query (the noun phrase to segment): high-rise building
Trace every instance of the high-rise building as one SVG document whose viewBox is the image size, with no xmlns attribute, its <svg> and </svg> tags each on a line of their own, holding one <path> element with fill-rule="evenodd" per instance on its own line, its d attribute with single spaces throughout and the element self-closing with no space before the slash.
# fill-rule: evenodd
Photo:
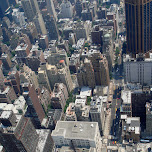
<svg viewBox="0 0 152 152">
<path fill-rule="evenodd" d="M 39 46 L 41 48 L 44 50 L 47 48 L 48 48 L 49 43 L 48 38 L 48 36 L 47 35 L 43 35 L 38 38 Z"/>
<path fill-rule="evenodd" d="M 3 90 L 5 91 L 1 91 L 0 89 L 0 103 L 10 103 L 10 104 L 14 102 L 15 100 L 16 98 L 17 100 L 17 97 L 15 93 L 13 88 L 8 86 Z"/>
<path fill-rule="evenodd" d="M 50 16 L 48 13 L 45 17 L 44 15 L 44 19 L 47 31 L 48 31 L 48 35 L 50 40 L 58 40 L 59 38 L 59 33 L 56 22 L 53 16 Z"/>
<path fill-rule="evenodd" d="M 69 63 L 69 59 L 65 50 L 63 49 L 60 50 L 56 49 L 55 50 L 49 51 L 49 56 L 48 54 L 46 61 L 47 59 L 48 64 L 55 65 L 57 65 L 58 64 L 60 60 L 64 60 L 65 63 L 68 67 Z"/>
<path fill-rule="evenodd" d="M 68 92 L 66 86 L 62 83 L 56 83 L 54 86 L 53 92 L 51 98 L 51 104 L 54 109 L 60 109 L 64 110 L 64 109 L 66 102 L 67 98 L 68 100 Z"/>
<path fill-rule="evenodd" d="M 152 1 L 150 0 L 144 0 L 146 1 L 139 0 L 135 0 L 129 1 L 131 0 L 125 0 L 125 4 L 126 20 L 127 38 L 127 52 L 132 54 L 133 57 L 136 57 L 136 54 L 141 53 L 146 53 L 152 49 L 152 18 L 152 8 L 151 10 L 152 5 Z"/>
<path fill-rule="evenodd" d="M 136 59 L 130 58 L 127 54 L 126 57 L 124 59 L 124 67 L 125 81 L 131 83 L 140 83 L 142 85 L 151 85 L 152 83 L 152 74 L 151 70 L 152 64 L 152 58 L 146 58 L 140 57 Z"/>
<path fill-rule="evenodd" d="M 96 84 L 95 79 L 94 71 L 91 61 L 86 58 L 85 57 L 84 64 L 85 65 L 81 65 L 83 66 L 79 68 L 77 76 L 79 86 L 81 87 L 84 86 L 89 86 L 90 88 L 94 88 Z"/>
<path fill-rule="evenodd" d="M 95 75 L 96 86 L 97 85 L 105 85 L 105 86 L 109 85 L 110 80 L 109 76 L 109 72 L 108 63 L 106 57 L 99 52 L 94 52 L 96 53 L 93 53 L 90 57 L 93 67 Z"/>
<path fill-rule="evenodd" d="M 41 104 L 38 98 L 38 94 L 37 96 L 34 86 L 31 84 L 25 83 L 21 85 L 23 86 L 22 87 L 24 92 L 23 91 L 23 96 L 24 96 L 27 102 L 28 107 L 27 111 L 25 115 L 26 117 L 30 117 L 33 118 L 34 121 L 33 121 L 36 128 L 40 128 L 41 126 L 41 124 L 44 118 L 45 118 L 45 114 Z"/>
<path fill-rule="evenodd" d="M 24 8 L 25 15 L 29 21 L 32 21 L 35 15 L 36 15 L 36 11 L 35 13 L 32 7 L 31 2 L 30 0 L 22 0 L 21 3 L 22 1 L 23 10 Z"/>
<path fill-rule="evenodd" d="M 146 127 L 146 106 L 145 108 L 146 102 L 150 102 L 151 98 L 152 100 L 152 95 L 150 93 L 140 92 L 133 92 L 131 95 L 131 102 L 132 106 L 131 104 L 132 110 L 132 117 L 140 117 L 141 123 L 141 125 L 142 129 Z"/>
<path fill-rule="evenodd" d="M 46 113 L 48 109 L 48 106 L 51 102 L 51 92 L 49 92 L 44 86 L 41 91 L 41 92 L 38 97 L 39 97 L 40 102 L 42 105 L 45 111 Z"/>
<path fill-rule="evenodd" d="M 107 8 L 103 8 L 99 7 L 97 11 L 98 20 L 99 19 L 106 19 L 106 14 L 107 16 L 106 9 Z"/>
<path fill-rule="evenodd" d="M 54 7 L 54 3 L 53 0 L 46 0 L 47 11 L 48 11 L 50 15 L 54 17 L 57 22 L 57 15 Z"/>
<path fill-rule="evenodd" d="M 81 17 L 82 7 L 82 2 L 79 0 L 77 0 L 75 6 L 77 16 Z"/>
<path fill-rule="evenodd" d="M 0 62 L 0 90 L 2 90 L 3 91 L 5 87 L 4 82 L 4 77 L 5 79 L 3 72 L 2 66 L 2 62 Z"/>
<path fill-rule="evenodd" d="M 65 64 L 64 60 L 60 60 L 59 62 L 60 63 L 55 66 L 56 65 L 51 65 L 47 63 L 48 64 L 43 64 L 39 69 L 38 76 L 39 74 L 39 76 L 38 80 L 39 79 L 40 86 L 41 88 L 44 84 L 45 86 L 49 91 L 49 86 L 51 86 L 51 90 L 52 88 L 53 90 L 55 83 L 63 83 L 67 88 L 70 93 L 73 89 L 73 84 L 70 73 L 69 67 L 66 65 Z"/>
<path fill-rule="evenodd" d="M 5 11 L 8 9 L 9 5 L 7 0 L 6 1 L 2 0 L 0 0 L 0 18 L 3 18 L 4 14 L 5 16 Z"/>
<path fill-rule="evenodd" d="M 38 80 L 37 76 L 34 71 L 32 71 L 29 67 L 24 64 L 21 68 L 20 66 L 21 71 L 20 76 L 20 82 L 21 84 L 25 82 L 29 82 L 29 83 L 33 84 L 35 89 L 38 90 L 39 87 Z"/>
<path fill-rule="evenodd" d="M 16 126 L 9 127 L 5 127 L 5 129 L 1 128 L 2 130 L 0 132 L 0 142 L 6 150 L 8 152 L 14 152 L 12 151 L 19 152 L 35 152 L 38 141 L 38 137 L 39 137 L 30 119 L 30 118 L 21 117 L 19 120 L 16 120 L 17 123 Z"/>
<path fill-rule="evenodd" d="M 96 122 L 98 122 L 100 132 L 101 136 L 103 131 L 105 120 L 105 114 L 104 110 L 103 101 L 106 101 L 107 99 L 107 97 L 104 97 L 101 96 L 97 97 L 93 97 L 90 105 L 90 113 L 91 121 Z"/>
<path fill-rule="evenodd" d="M 24 26 L 25 25 L 25 21 L 24 12 L 20 12 L 19 9 L 13 9 L 12 17 L 14 21 L 17 25 Z"/>
<path fill-rule="evenodd" d="M 98 123 L 96 122 L 71 121 L 58 121 L 56 126 L 55 130 L 52 131 L 52 137 L 57 148 L 58 147 L 67 146 L 72 148 L 73 149 L 77 148 L 78 147 L 88 148 L 92 147 L 96 149 L 96 152 L 101 152 L 101 138 L 99 130 Z"/>
<path fill-rule="evenodd" d="M 43 18 L 41 13 L 38 13 L 33 19 L 35 25 L 37 30 L 38 34 L 46 35 L 47 33 L 47 32 Z"/>
<path fill-rule="evenodd" d="M 84 62 L 85 60 L 84 64 L 85 66 L 82 65 L 79 69 L 77 77 L 78 77 L 78 82 L 80 86 L 88 86 L 92 87 L 96 85 L 105 85 L 105 86 L 109 85 L 110 80 L 109 76 L 109 72 L 108 63 L 106 57 L 99 52 L 99 51 L 91 49 L 88 53 L 82 54 L 82 56 L 86 56 L 87 59 L 87 56 L 89 60 L 85 59 Z M 95 84 L 94 82 L 95 80 Z"/>
<path fill-rule="evenodd" d="M 47 90 L 51 91 L 51 88 L 47 74 L 46 65 L 45 63 L 43 66 L 42 64 L 38 71 L 38 77 L 39 87 L 42 89 L 44 86 Z"/>
<path fill-rule="evenodd" d="M 95 44 L 101 45 L 102 47 L 103 42 L 102 38 L 103 34 L 103 30 L 98 27 L 100 26 L 95 26 L 92 31 L 91 34 L 92 43 Z"/>
<path fill-rule="evenodd" d="M 3 53 L 0 58 L 3 64 L 3 66 L 6 70 L 10 70 L 10 69 L 12 65 L 11 59 L 10 58 L 8 54 L 5 54 Z"/>
<path fill-rule="evenodd" d="M 65 0 L 63 0 L 61 5 L 61 9 L 60 16 L 62 18 L 72 18 L 73 14 L 73 8 L 70 2 L 71 1 Z"/>
<path fill-rule="evenodd" d="M 20 80 L 19 73 L 16 69 L 16 71 L 10 71 L 8 74 L 7 78 L 5 79 L 4 80 L 5 85 L 7 86 L 11 86 L 14 90 L 16 94 L 20 94 Z"/>
<path fill-rule="evenodd" d="M 152 124 L 152 103 L 148 103 L 148 101 L 145 106 L 146 108 L 146 132 L 149 133 L 147 134 L 151 136 L 152 134 L 152 126 L 151 128 Z"/>
<path fill-rule="evenodd" d="M 64 60 L 60 60 L 58 65 L 57 66 L 53 66 L 48 64 L 47 66 L 47 70 L 48 76 L 51 86 L 51 88 L 53 88 L 55 83 L 64 83 L 66 86 L 69 92 L 71 92 L 73 89 L 73 84 L 70 73 L 69 67 L 65 65 L 65 64 Z"/>
</svg>

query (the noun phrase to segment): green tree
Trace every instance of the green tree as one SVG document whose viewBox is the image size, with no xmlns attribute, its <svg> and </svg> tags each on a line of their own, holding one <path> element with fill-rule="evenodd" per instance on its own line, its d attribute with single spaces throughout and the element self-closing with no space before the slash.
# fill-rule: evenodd
<svg viewBox="0 0 152 152">
<path fill-rule="evenodd" d="M 84 47 L 90 48 L 90 45 L 87 43 L 85 43 Z"/>
<path fill-rule="evenodd" d="M 66 104 L 64 108 L 64 112 L 66 112 L 66 110 L 70 103 L 75 102 L 75 98 L 76 99 L 74 94 L 73 96 L 73 91 L 69 93 L 69 97 L 66 102 Z"/>
<path fill-rule="evenodd" d="M 117 47 L 115 52 L 116 56 L 119 55 L 120 52 L 118 47 Z"/>
<path fill-rule="evenodd" d="M 91 99 L 90 95 L 88 98 L 87 96 L 87 105 L 90 105 Z"/>
<path fill-rule="evenodd" d="M 19 65 L 16 65 L 16 68 L 19 72 Z"/>
</svg>

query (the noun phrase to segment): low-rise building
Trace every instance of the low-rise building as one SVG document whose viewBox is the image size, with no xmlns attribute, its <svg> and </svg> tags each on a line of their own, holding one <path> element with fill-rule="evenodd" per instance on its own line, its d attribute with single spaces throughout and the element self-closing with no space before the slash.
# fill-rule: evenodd
<svg viewBox="0 0 152 152">
<path fill-rule="evenodd" d="M 127 116 L 131 116 L 132 109 L 131 108 L 131 91 L 127 91 L 123 90 L 121 92 L 121 96 L 122 104 L 120 108 L 120 109 L 121 114 L 126 114 Z"/>
<path fill-rule="evenodd" d="M 121 117 L 122 121 L 122 140 L 127 140 L 127 141 L 131 140 L 132 141 L 133 139 L 133 142 L 139 142 L 140 140 L 140 130 L 141 132 L 140 125 L 140 117 L 127 117 L 126 115 L 122 115 Z"/>
<path fill-rule="evenodd" d="M 75 111 L 75 104 L 74 103 L 70 103 L 66 110 L 65 121 L 77 121 L 77 117 Z"/>
</svg>

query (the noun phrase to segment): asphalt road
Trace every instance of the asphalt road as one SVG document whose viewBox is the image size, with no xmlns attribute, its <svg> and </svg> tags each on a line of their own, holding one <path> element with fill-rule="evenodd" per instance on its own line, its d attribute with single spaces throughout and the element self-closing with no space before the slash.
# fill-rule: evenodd
<svg viewBox="0 0 152 152">
<path fill-rule="evenodd" d="M 118 72 L 116 68 L 113 73 L 114 73 L 114 78 L 117 78 L 113 80 L 115 84 L 115 89 L 113 97 L 113 101 L 111 107 L 111 120 L 110 124 L 111 128 L 110 135 L 112 135 L 113 139 L 107 141 L 109 142 L 107 144 L 108 146 L 115 145 L 118 143 L 120 143 L 121 139 L 121 131 L 120 114 L 121 98 L 121 87 L 123 78 L 122 75 L 123 68 L 124 67 L 120 66 Z"/>
</svg>

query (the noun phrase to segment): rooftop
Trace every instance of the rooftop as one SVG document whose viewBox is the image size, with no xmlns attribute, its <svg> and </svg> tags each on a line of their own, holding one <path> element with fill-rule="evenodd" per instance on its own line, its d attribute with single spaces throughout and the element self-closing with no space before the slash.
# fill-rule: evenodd
<svg viewBox="0 0 152 152">
<path fill-rule="evenodd" d="M 44 151 L 44 148 L 48 137 L 50 133 L 50 130 L 48 129 L 37 129 L 36 131 L 39 136 L 38 140 L 39 138 L 38 143 L 36 148 L 36 152 L 40 152 Z"/>
<path fill-rule="evenodd" d="M 81 90 L 80 95 L 85 96 L 91 96 L 92 92 L 92 89 L 88 87 L 82 87 Z"/>
<path fill-rule="evenodd" d="M 12 113 L 12 111 L 3 111 L 0 117 L 2 119 L 9 119 L 9 118 Z"/>
<path fill-rule="evenodd" d="M 88 122 L 72 121 L 58 121 L 56 126 L 55 130 L 52 131 L 52 136 L 63 136 L 64 138 L 71 139 L 81 139 L 94 140 L 95 138 L 98 127 L 98 123 L 96 122 Z"/>
<path fill-rule="evenodd" d="M 123 104 L 131 104 L 131 91 L 126 91 L 122 90 L 121 93 L 121 97 L 123 101 Z"/>
</svg>

